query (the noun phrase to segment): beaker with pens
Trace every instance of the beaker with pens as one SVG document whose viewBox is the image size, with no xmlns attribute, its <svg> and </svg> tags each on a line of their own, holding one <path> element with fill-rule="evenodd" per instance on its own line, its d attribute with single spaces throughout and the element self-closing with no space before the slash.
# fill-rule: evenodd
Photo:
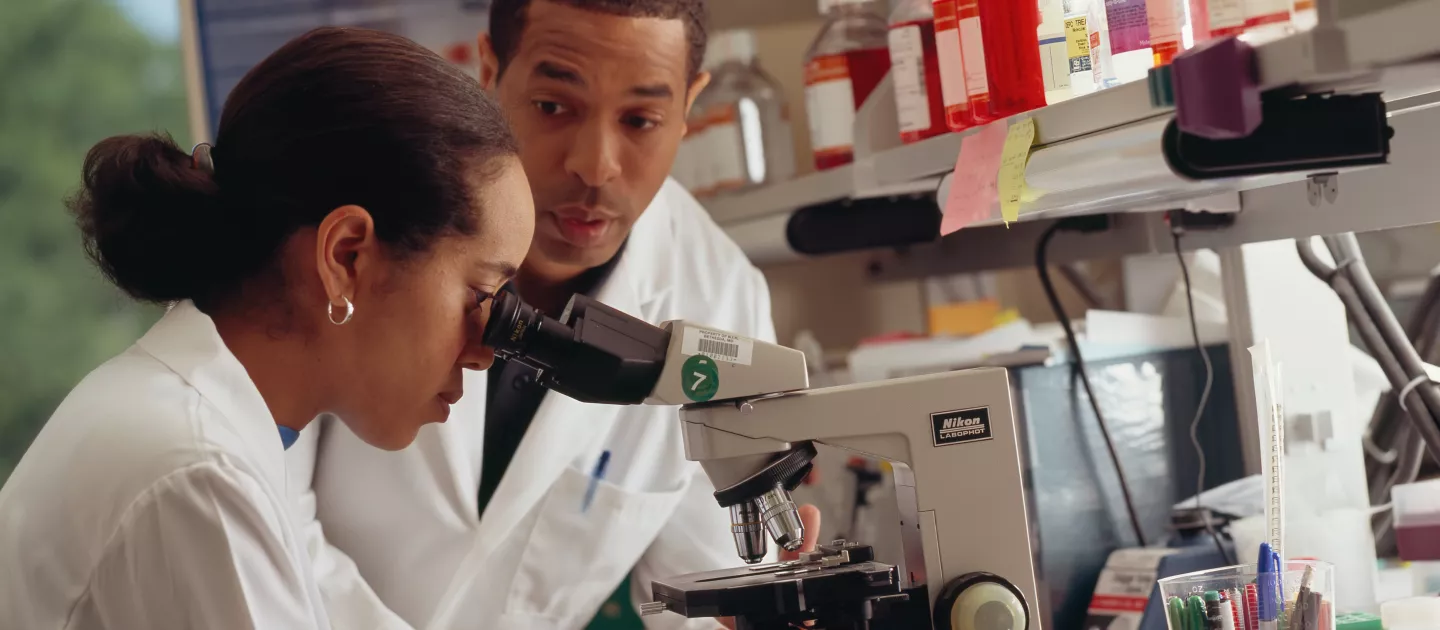
<svg viewBox="0 0 1440 630">
<path fill-rule="evenodd" d="M 1328 563 L 1310 560 L 1291 560 L 1286 562 L 1283 571 L 1274 571 L 1274 563 L 1239 565 L 1179 575 L 1159 580 L 1169 630 L 1335 630 L 1334 567 Z"/>
</svg>

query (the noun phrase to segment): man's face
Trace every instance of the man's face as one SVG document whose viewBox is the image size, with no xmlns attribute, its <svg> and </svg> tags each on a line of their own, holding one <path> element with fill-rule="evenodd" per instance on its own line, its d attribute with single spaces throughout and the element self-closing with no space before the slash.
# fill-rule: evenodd
<svg viewBox="0 0 1440 630">
<path fill-rule="evenodd" d="M 664 183 L 685 130 L 686 109 L 706 80 L 687 81 L 688 42 L 682 20 L 615 16 L 542 0 L 535 0 L 527 10 L 526 24 L 518 46 L 497 83 L 496 60 L 487 38 L 482 38 L 482 79 L 495 91 L 519 139 L 522 162 L 533 191 L 536 210 L 536 230 L 526 266 L 547 272 L 576 273 L 602 264 L 615 256 L 633 225 Z"/>
</svg>

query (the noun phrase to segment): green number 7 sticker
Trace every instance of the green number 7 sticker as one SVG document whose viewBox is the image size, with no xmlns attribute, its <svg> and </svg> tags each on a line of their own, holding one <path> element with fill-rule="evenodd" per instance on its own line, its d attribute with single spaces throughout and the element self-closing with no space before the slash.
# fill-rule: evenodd
<svg viewBox="0 0 1440 630">
<path fill-rule="evenodd" d="M 682 364 L 682 388 L 686 396 L 690 399 L 697 402 L 704 402 L 713 398 L 719 389 L 719 378 L 718 371 L 712 359 L 703 355 L 693 355 Z"/>
</svg>

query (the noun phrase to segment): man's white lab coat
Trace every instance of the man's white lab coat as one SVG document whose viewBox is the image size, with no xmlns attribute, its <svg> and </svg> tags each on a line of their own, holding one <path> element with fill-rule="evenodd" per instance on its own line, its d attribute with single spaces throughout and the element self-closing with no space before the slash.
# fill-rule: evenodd
<svg viewBox="0 0 1440 630">
<path fill-rule="evenodd" d="M 311 570 L 311 560 L 292 518 L 293 497 L 287 496 L 284 450 L 273 416 L 241 364 L 225 346 L 209 317 L 187 302 L 178 304 L 130 349 L 96 369 L 69 394 L 40 433 L 0 492 L 0 629 L 202 628 L 220 629 L 330 628 Z"/>
<path fill-rule="evenodd" d="M 312 483 L 316 494 L 301 500 L 320 520 L 305 526 L 305 535 L 315 554 L 322 592 L 337 628 L 394 627 L 394 622 L 371 594 L 414 627 L 541 630 L 583 628 L 615 587 L 632 571 L 635 601 L 649 601 L 649 581 L 671 575 L 738 565 L 726 511 L 719 507 L 699 466 L 685 459 L 676 407 L 586 405 L 557 394 L 547 394 L 481 520 L 477 508 L 487 378 L 483 373 L 469 373 L 464 396 L 445 424 L 424 426 L 416 442 L 400 453 L 387 453 L 366 446 L 337 421 L 310 427 L 288 454 L 296 487 Z M 768 290 L 763 277 L 690 195 L 669 180 L 634 227 L 623 255 L 596 296 L 599 301 L 652 323 L 684 318 L 770 342 L 774 337 Z M 712 620 L 685 620 L 669 613 L 644 619 L 648 628 L 716 628 Z M 610 450 L 607 473 L 587 511 L 582 511 L 583 496 L 598 457 Z"/>
</svg>

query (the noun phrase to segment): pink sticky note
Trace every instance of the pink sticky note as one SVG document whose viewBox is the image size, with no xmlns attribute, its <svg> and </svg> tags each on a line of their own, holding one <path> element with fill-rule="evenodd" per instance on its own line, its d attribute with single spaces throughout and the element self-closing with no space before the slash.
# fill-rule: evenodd
<svg viewBox="0 0 1440 630">
<path fill-rule="evenodd" d="M 940 235 L 947 235 L 977 221 L 989 218 L 993 208 L 998 199 L 997 178 L 1007 134 L 1007 124 L 1002 121 L 986 125 L 977 132 L 963 138 L 948 195 L 945 203 Z"/>
</svg>

